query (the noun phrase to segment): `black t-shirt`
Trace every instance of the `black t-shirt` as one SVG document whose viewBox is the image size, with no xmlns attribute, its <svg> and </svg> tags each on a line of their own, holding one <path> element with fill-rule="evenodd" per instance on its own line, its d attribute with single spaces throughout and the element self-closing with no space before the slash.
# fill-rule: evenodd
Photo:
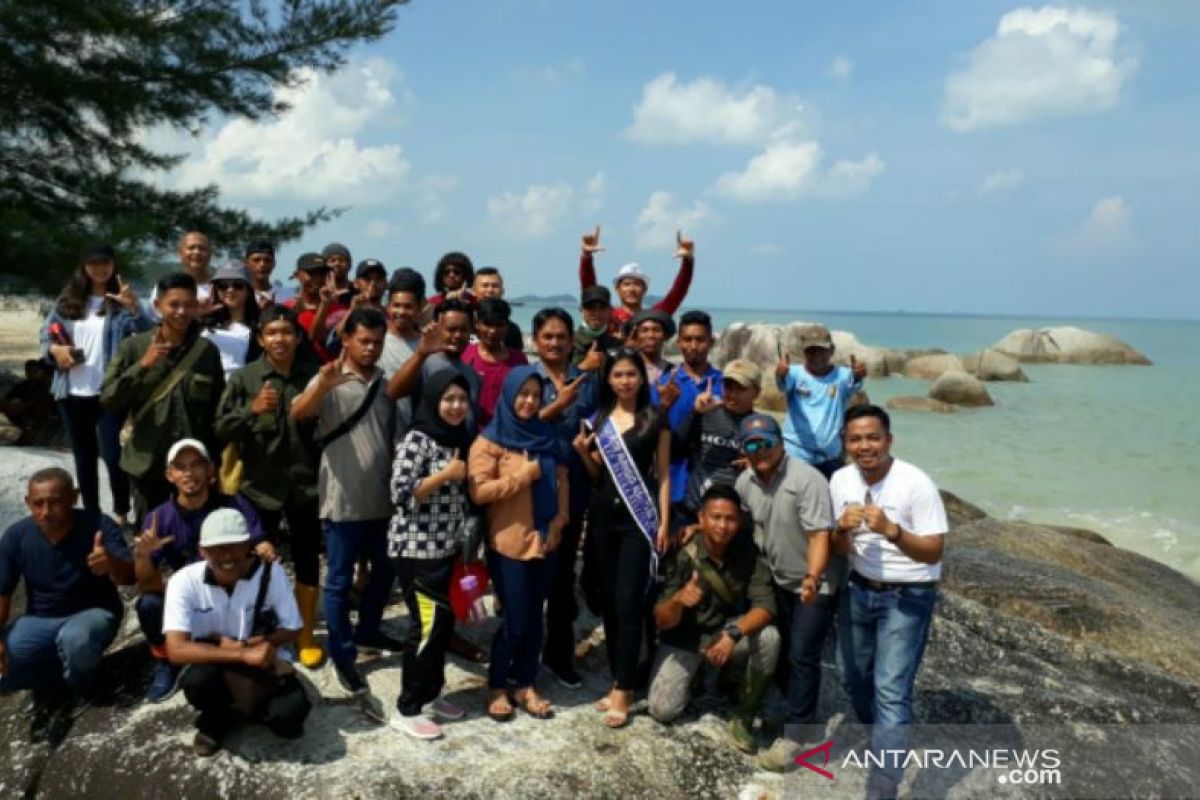
<svg viewBox="0 0 1200 800">
<path fill-rule="evenodd" d="M 11 596 L 22 578 L 25 582 L 27 598 L 27 614 L 38 617 L 66 617 L 91 608 L 104 608 L 120 616 L 123 609 L 116 587 L 109 577 L 93 575 L 86 563 L 93 547 L 95 534 L 99 531 L 111 558 L 128 561 L 133 559 L 118 527 L 108 516 L 75 508 L 73 529 L 55 546 L 38 528 L 30 516 L 10 526 L 0 539 L 0 595 Z"/>
<path fill-rule="evenodd" d="M 701 497 L 711 485 L 720 484 L 733 486 L 740 471 L 734 468 L 733 461 L 741 455 L 737 441 L 738 429 L 746 415 L 733 416 L 723 407 L 719 407 L 705 414 L 698 414 L 693 411 L 674 442 L 679 454 L 688 459 L 688 482 L 684 502 L 690 512 L 698 512 Z"/>
<path fill-rule="evenodd" d="M 652 410 L 652 418 L 648 424 L 639 420 L 622 434 L 625 444 L 657 507 L 658 483 L 653 473 L 654 462 L 660 433 L 668 428 L 667 415 L 658 408 Z M 591 500 L 593 513 L 603 518 L 612 513 L 629 515 L 625 505 L 607 467 L 602 466 L 599 478 L 594 485 Z"/>
</svg>

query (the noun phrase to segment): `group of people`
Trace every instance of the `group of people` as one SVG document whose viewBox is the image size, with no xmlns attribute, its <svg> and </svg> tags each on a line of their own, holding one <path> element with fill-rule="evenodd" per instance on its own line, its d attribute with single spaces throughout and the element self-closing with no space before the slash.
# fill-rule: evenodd
<svg viewBox="0 0 1200 800">
<path fill-rule="evenodd" d="M 693 702 L 711 703 L 733 685 L 730 743 L 755 754 L 764 692 L 775 682 L 787 698 L 783 734 L 757 756 L 762 768 L 785 771 L 817 733 L 822 647 L 836 621 L 840 671 L 857 715 L 894 748 L 912 719 L 914 684 L 932 617 L 947 520 L 935 485 L 918 467 L 891 456 L 890 419 L 878 406 L 851 404 L 866 375 L 863 364 L 834 365 L 830 332 L 817 324 L 800 332 L 801 364 L 781 353 L 772 375 L 744 358 L 712 365 L 713 321 L 703 310 L 679 312 L 693 276 L 694 243 L 677 236 L 678 275 L 662 301 L 643 307 L 652 279 L 635 263 L 620 268 L 613 283 L 617 299 L 596 278 L 594 255 L 602 250 L 599 227 L 581 238 L 579 323 L 565 308 L 543 308 L 533 317 L 529 360 L 498 271 L 452 251 L 437 261 L 431 297 L 421 273 L 366 258 L 351 269 L 351 252 L 339 243 L 298 257 L 294 300 L 276 300 L 273 245 L 259 241 L 211 274 L 212 247 L 204 233 L 188 232 L 179 243 L 180 271 L 159 279 L 148 307 L 119 275 L 115 251 L 104 244 L 86 251 L 41 332 L 55 397 L 70 437 L 76 470 L 42 469 L 28 481 L 29 515 L 0 537 L 0 689 L 31 688 L 38 708 L 77 708 L 95 691 L 103 654 L 117 633 L 123 609 L 116 585 L 136 584 L 136 613 L 155 662 L 147 700 L 161 702 L 181 687 L 198 715 L 194 751 L 210 756 L 239 719 L 261 722 L 283 737 L 300 736 L 311 705 L 296 672 L 330 663 L 347 692 L 371 696 L 356 663 L 362 652 L 400 654 L 403 681 L 390 718 L 376 700 L 362 709 L 411 737 L 433 740 L 466 711 L 443 695 L 447 651 L 467 652 L 456 629 L 455 593 L 479 608 L 478 588 L 490 580 L 499 623 L 487 654 L 486 715 L 501 722 L 520 712 L 542 720 L 556 711 L 537 686 L 541 667 L 566 687 L 583 687 L 575 666 L 577 590 L 602 621 L 612 685 L 595 704 L 602 725 L 622 728 L 644 689 L 651 717 L 669 724 Z M 407 640 L 398 642 L 380 627 L 390 593 L 397 582 L 408 610 Z M 787 399 L 783 423 L 754 407 L 767 380 Z M 98 461 L 108 468 L 112 514 L 100 511 Z M 24 615 L 10 621 L 10 600 L 21 578 L 28 598 Z M 897 776 L 880 769 L 872 778 L 879 797 L 894 793 Z M 323 643 L 313 634 L 320 600 L 328 632 Z M 667 361 L 663 347 L 675 337 L 682 362 Z"/>
</svg>

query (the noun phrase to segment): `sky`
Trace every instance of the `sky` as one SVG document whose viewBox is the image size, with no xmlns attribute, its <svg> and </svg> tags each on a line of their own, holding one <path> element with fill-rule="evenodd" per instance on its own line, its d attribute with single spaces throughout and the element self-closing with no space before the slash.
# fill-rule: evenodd
<svg viewBox="0 0 1200 800">
<path fill-rule="evenodd" d="M 280 90 L 294 110 L 262 124 L 217 119 L 196 138 L 164 138 L 190 157 L 164 181 L 179 188 L 217 182 L 224 201 L 272 218 L 324 205 L 350 209 L 281 248 L 276 276 L 286 278 L 300 253 L 340 240 L 354 255 L 427 272 L 445 250 L 464 250 L 476 264 L 500 266 L 510 295 L 576 293 L 579 236 L 599 223 L 604 251 L 596 262 L 602 281 L 633 260 L 652 275 L 651 292 L 664 291 L 674 274 L 675 230 L 696 240 L 696 276 L 686 307 L 703 307 L 1196 318 L 1200 291 L 1200 125 L 1200 15 L 1187 0 L 1044 5 L 950 0 L 829 4 L 766 0 L 754 4 L 553 0 L 412 0 L 387 38 L 351 51 L 349 64 L 336 75 L 311 75 L 300 88 Z"/>
</svg>

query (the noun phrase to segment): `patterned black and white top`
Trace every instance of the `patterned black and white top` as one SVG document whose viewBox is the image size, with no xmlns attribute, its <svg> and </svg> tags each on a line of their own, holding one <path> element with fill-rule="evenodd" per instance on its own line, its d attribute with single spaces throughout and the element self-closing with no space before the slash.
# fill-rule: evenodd
<svg viewBox="0 0 1200 800">
<path fill-rule="evenodd" d="M 396 447 L 390 489 L 395 511 L 390 521 L 388 556 L 421 559 L 438 559 L 455 554 L 462 545 L 462 537 L 467 508 L 467 499 L 464 480 L 443 484 L 423 502 L 418 503 L 413 493 L 421 480 L 444 468 L 452 459 L 454 451 L 441 445 L 420 431 L 409 431 Z"/>
</svg>

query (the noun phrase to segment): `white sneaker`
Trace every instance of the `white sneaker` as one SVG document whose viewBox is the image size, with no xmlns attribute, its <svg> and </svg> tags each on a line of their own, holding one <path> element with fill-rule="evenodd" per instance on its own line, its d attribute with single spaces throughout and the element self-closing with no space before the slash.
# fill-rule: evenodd
<svg viewBox="0 0 1200 800">
<path fill-rule="evenodd" d="M 392 715 L 388 725 L 393 729 L 418 739 L 429 740 L 440 738 L 443 734 L 442 727 L 423 715 L 406 717 L 397 713 Z"/>
<path fill-rule="evenodd" d="M 461 707 L 442 697 L 439 697 L 425 706 L 422 710 L 426 713 L 444 720 L 453 721 L 464 719 L 466 711 Z"/>
</svg>

